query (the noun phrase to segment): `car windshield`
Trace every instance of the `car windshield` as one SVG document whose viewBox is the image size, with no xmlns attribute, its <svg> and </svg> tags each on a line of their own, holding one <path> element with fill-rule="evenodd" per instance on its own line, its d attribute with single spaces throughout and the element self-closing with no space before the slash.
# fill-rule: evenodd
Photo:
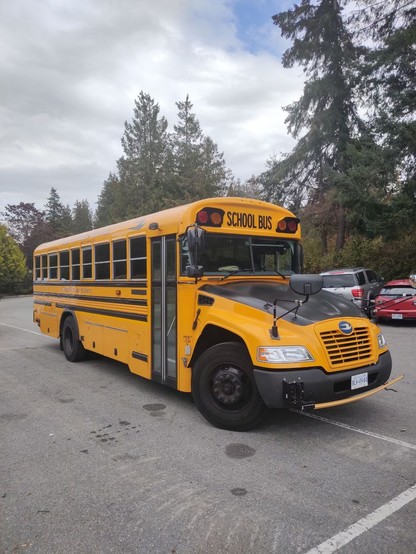
<svg viewBox="0 0 416 554">
<path fill-rule="evenodd" d="M 399 286 L 390 286 L 392 287 L 387 286 L 382 289 L 380 293 L 380 295 L 387 296 L 412 296 L 416 295 L 416 289 L 410 286 L 403 285 L 403 286 L 397 285 Z"/>
<path fill-rule="evenodd" d="M 355 286 L 354 274 L 332 274 L 330 275 L 323 275 L 323 287 L 326 288 L 349 287 Z"/>
<path fill-rule="evenodd" d="M 204 247 L 198 251 L 197 265 L 202 266 L 204 275 L 243 273 L 258 274 L 280 274 L 287 275 L 300 272 L 299 252 L 300 248 L 298 241 L 275 238 L 266 238 L 251 236 L 234 236 L 206 233 L 204 241 Z M 186 266 L 191 264 L 186 238 L 182 238 L 182 274 L 186 273 Z"/>
</svg>

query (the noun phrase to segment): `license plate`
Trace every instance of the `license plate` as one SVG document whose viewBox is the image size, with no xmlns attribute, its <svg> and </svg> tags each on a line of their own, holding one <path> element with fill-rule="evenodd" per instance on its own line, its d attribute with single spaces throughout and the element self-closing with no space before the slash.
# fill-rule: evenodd
<svg viewBox="0 0 416 554">
<path fill-rule="evenodd" d="M 403 314 L 399 313 L 393 313 L 392 315 L 392 319 L 401 319 L 399 320 L 403 319 Z"/>
<path fill-rule="evenodd" d="M 368 373 L 361 373 L 363 374 L 353 375 L 351 378 L 351 390 L 359 389 L 360 388 L 367 387 L 368 385 Z"/>
</svg>

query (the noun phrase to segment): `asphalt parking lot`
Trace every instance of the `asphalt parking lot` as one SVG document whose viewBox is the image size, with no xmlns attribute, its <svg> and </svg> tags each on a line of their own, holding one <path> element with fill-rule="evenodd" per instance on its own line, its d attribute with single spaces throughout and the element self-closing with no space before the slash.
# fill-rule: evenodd
<svg viewBox="0 0 416 554">
<path fill-rule="evenodd" d="M 405 378 L 390 389 L 363 401 L 306 415 L 290 411 L 270 412 L 261 427 L 244 434 L 215 429 L 203 419 L 188 396 L 136 377 L 123 365 L 97 356 L 79 364 L 67 363 L 56 341 L 40 334 L 32 321 L 32 301 L 31 297 L 0 300 L 0 552 L 5 553 L 216 553 L 379 553 L 410 554 L 416 552 L 416 324 L 394 323 L 381 325 L 393 355 L 393 377 L 403 372 Z"/>
</svg>

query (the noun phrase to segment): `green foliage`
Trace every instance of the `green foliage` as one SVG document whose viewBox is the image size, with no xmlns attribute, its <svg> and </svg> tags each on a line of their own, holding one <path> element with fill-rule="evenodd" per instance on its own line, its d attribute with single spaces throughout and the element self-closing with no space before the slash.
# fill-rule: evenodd
<svg viewBox="0 0 416 554">
<path fill-rule="evenodd" d="M 203 135 L 200 125 L 192 111 L 192 104 L 187 96 L 184 102 L 177 102 L 178 111 L 178 122 L 174 127 L 174 133 L 169 134 L 167 119 L 160 115 L 159 105 L 147 94 L 141 92 L 136 100 L 131 123 L 126 122 L 122 142 L 124 156 L 117 161 L 117 174 L 110 174 L 104 184 L 99 197 L 95 220 L 95 226 L 101 226 L 199 199 L 224 194 L 231 177 L 230 172 L 226 169 L 224 159 L 217 146 L 209 137 Z"/>
<path fill-rule="evenodd" d="M 8 234 L 7 229 L 4 225 L 0 225 L 0 292 L 7 293 L 14 292 L 25 277 L 27 273 L 27 270 L 24 256 L 15 240 Z"/>
<path fill-rule="evenodd" d="M 267 198 L 273 200 L 288 194 L 297 209 L 302 201 L 308 201 L 310 213 L 315 206 L 318 214 L 331 200 L 331 212 L 336 213 L 337 235 L 336 248 L 341 250 L 345 239 L 345 209 L 343 198 L 338 195 L 337 179 L 348 170 L 347 148 L 353 137 L 362 126 L 353 101 L 354 91 L 354 65 L 361 52 L 353 43 L 351 35 L 342 16 L 341 3 L 337 0 L 322 0 L 316 5 L 310 0 L 304 0 L 292 9 L 273 16 L 274 23 L 279 26 L 284 37 L 292 40 L 293 44 L 283 55 L 283 67 L 302 66 L 307 78 L 301 98 L 286 108 L 288 115 L 286 121 L 290 134 L 299 140 L 292 153 L 283 156 L 264 176 L 264 184 Z"/>
<path fill-rule="evenodd" d="M 404 0 L 358 0 L 355 9 L 343 11 L 347 0 L 303 0 L 291 9 L 274 16 L 273 22 L 292 43 L 282 57 L 284 67 L 301 66 L 307 78 L 301 98 L 286 108 L 288 130 L 298 141 L 293 150 L 267 162 L 267 169 L 260 177 L 265 199 L 287 206 L 300 216 L 304 226 L 306 267 L 313 271 L 352 265 L 367 265 L 390 277 L 404 275 L 415 265 L 412 245 L 416 243 L 416 112 L 416 6 L 414 1 Z"/>
<path fill-rule="evenodd" d="M 174 168 L 174 177 L 176 184 L 176 203 L 187 203 L 198 199 L 217 196 L 225 193 L 228 175 L 223 156 L 218 150 L 217 146 L 210 138 L 203 135 L 200 125 L 195 115 L 192 111 L 193 106 L 187 94 L 185 101 L 176 103 L 178 110 L 178 122 L 174 127 L 174 133 L 172 137 Z"/>
<path fill-rule="evenodd" d="M 21 202 L 16 205 L 7 205 L 5 211 L 2 216 L 9 233 L 16 241 L 19 245 L 26 259 L 26 265 L 30 270 L 32 267 L 32 256 L 34 248 L 39 244 L 54 239 L 54 234 L 51 228 L 45 219 L 45 213 L 38 210 L 33 203 L 25 203 Z"/>
<path fill-rule="evenodd" d="M 35 228 L 44 217 L 44 213 L 39 211 L 35 206 L 34 203 L 25 203 L 21 202 L 16 205 L 7 205 L 4 213 L 1 214 L 4 221 L 8 229 L 9 234 L 14 238 L 19 245 L 24 245 Z"/>
<path fill-rule="evenodd" d="M 72 211 L 72 225 L 73 233 L 75 234 L 91 230 L 93 227 L 93 222 L 92 213 L 90 209 L 88 201 L 86 200 L 79 201 L 77 200 Z"/>
<path fill-rule="evenodd" d="M 347 239 L 344 248 L 338 252 L 331 248 L 331 253 L 324 255 L 322 251 L 319 239 L 311 237 L 304 240 L 303 245 L 305 256 L 305 273 L 319 273 L 327 270 L 345 267 L 366 267 L 372 269 L 387 280 L 399 278 L 405 278 L 416 269 L 416 245 L 414 239 L 416 228 L 412 228 L 409 232 L 398 239 L 386 241 L 382 238 L 366 239 L 358 236 Z"/>
<path fill-rule="evenodd" d="M 72 234 L 72 216 L 70 206 L 65 206 L 61 203 L 59 195 L 56 188 L 52 187 L 45 207 L 46 215 L 46 220 L 52 230 L 53 238 L 57 239 Z"/>
<path fill-rule="evenodd" d="M 228 188 L 227 192 L 227 196 L 232 197 L 241 197 L 257 199 L 261 200 L 263 197 L 263 192 L 261 179 L 253 175 L 253 176 L 248 179 L 244 182 L 242 182 L 239 180 L 232 182 Z"/>
</svg>

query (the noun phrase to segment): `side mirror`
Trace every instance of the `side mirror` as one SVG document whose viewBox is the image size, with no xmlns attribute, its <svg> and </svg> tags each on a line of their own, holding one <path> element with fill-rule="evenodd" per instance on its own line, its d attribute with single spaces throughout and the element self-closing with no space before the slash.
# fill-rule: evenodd
<svg viewBox="0 0 416 554">
<path fill-rule="evenodd" d="M 307 296 L 315 294 L 321 291 L 323 287 L 323 279 L 321 275 L 313 274 L 294 274 L 290 276 L 289 283 L 290 287 L 295 293 L 300 295 Z"/>
<path fill-rule="evenodd" d="M 196 225 L 188 227 L 187 232 L 187 242 L 190 253 L 194 253 L 198 250 L 202 250 L 204 245 L 204 241 L 205 231 Z"/>
</svg>

